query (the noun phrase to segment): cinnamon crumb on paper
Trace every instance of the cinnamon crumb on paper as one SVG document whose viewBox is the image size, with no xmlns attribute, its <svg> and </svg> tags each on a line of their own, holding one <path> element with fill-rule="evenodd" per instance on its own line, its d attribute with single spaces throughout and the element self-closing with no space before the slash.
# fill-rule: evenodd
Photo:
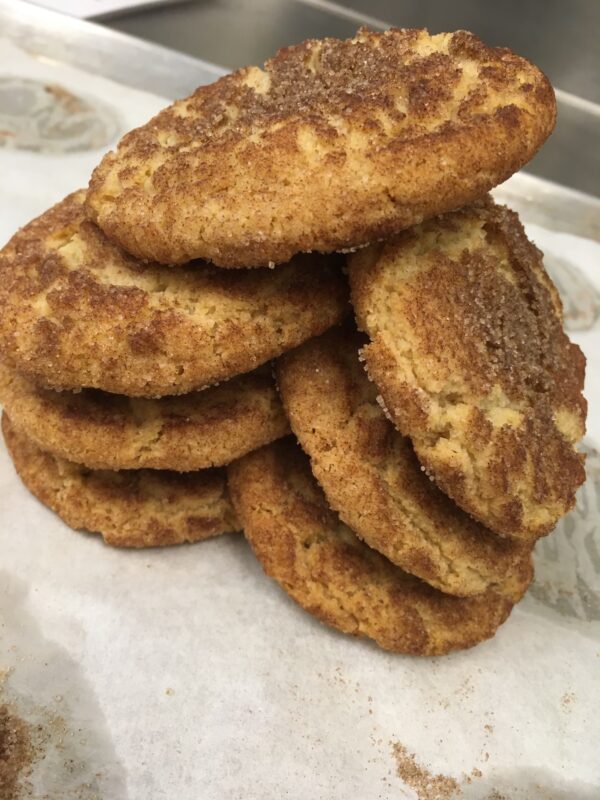
<svg viewBox="0 0 600 800">
<path fill-rule="evenodd" d="M 474 766 L 469 775 L 463 773 L 463 780 L 465 784 L 471 784 L 474 779 L 480 779 L 483 775 L 482 771 L 475 767 Z"/>
<path fill-rule="evenodd" d="M 4 704 L 0 709 L 0 797 L 4 800 L 17 800 L 21 795 L 21 778 L 29 774 L 35 754 L 31 742 L 28 725 L 21 719 L 10 712 Z"/>
<path fill-rule="evenodd" d="M 561 699 L 561 704 L 562 710 L 568 713 L 572 710 L 572 706 L 576 698 L 575 692 L 565 692 Z"/>
<path fill-rule="evenodd" d="M 397 774 L 405 784 L 415 791 L 419 800 L 451 800 L 451 798 L 461 796 L 462 792 L 459 784 L 454 778 L 440 774 L 433 774 L 418 762 L 414 753 L 410 753 L 400 742 L 392 742 L 392 751 L 396 765 Z"/>
</svg>

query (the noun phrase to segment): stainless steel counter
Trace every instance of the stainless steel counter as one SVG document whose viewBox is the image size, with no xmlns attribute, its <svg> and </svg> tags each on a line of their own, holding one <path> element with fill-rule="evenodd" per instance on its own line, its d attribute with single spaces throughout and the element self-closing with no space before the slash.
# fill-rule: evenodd
<svg viewBox="0 0 600 800">
<path fill-rule="evenodd" d="M 201 0 L 189 0 L 175 5 L 150 8 L 106 21 L 111 27 L 232 68 L 261 62 L 279 47 L 311 37 L 351 35 L 361 23 L 379 29 L 392 25 L 404 27 L 426 27 L 435 32 L 463 28 L 472 31 L 492 45 L 509 47 L 529 58 L 548 74 L 553 83 L 564 90 L 600 104 L 600 2 L 593 0 L 488 0 L 388 0 Z"/>
</svg>

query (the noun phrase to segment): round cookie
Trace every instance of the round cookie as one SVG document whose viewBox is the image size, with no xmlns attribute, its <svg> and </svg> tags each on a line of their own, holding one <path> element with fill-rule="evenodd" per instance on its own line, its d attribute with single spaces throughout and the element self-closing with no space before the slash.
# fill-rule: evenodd
<svg viewBox="0 0 600 800">
<path fill-rule="evenodd" d="M 556 105 L 553 91 L 546 77 L 533 64 L 505 49 L 488 47 L 472 34 L 464 31 L 430 36 L 425 29 L 392 29 L 380 34 L 361 29 L 353 40 L 311 40 L 282 50 L 262 68 L 243 68 L 173 104 L 145 125 L 127 134 L 94 172 L 87 200 L 88 213 L 109 236 L 138 257 L 169 263 L 182 263 L 199 256 L 223 267 L 252 267 L 284 262 L 298 252 L 343 250 L 381 239 L 433 215 L 464 206 L 510 176 L 533 156 L 555 125 Z"/>
<path fill-rule="evenodd" d="M 155 396 L 183 394 L 251 370 L 339 321 L 348 311 L 347 288 L 340 271 L 339 257 L 303 256 L 275 271 L 269 269 L 229 273 L 204 263 L 171 269 L 136 261 L 106 239 L 102 232 L 83 216 L 83 191 L 71 195 L 17 233 L 0 253 L 0 351 L 11 366 L 31 377 L 37 384 L 62 389 L 89 387 L 130 396 Z"/>
<path fill-rule="evenodd" d="M 543 269 L 542 254 L 527 238 L 516 214 L 487 200 L 468 208 L 430 221 L 389 241 L 353 255 L 350 260 L 351 289 L 359 326 L 368 332 L 372 342 L 362 350 L 369 374 L 379 388 L 387 411 L 400 431 L 412 439 L 417 456 L 444 492 L 493 531 L 530 542 L 551 531 L 558 519 L 573 507 L 576 489 L 584 480 L 583 456 L 574 447 L 585 431 L 586 402 L 582 396 L 586 358 L 563 332 L 558 297 Z"/>
<path fill-rule="evenodd" d="M 289 426 L 268 367 L 234 378 L 218 386 L 185 395 L 155 399 L 131 398 L 90 389 L 77 392 L 59 392 L 37 387 L 29 380 L 0 362 L 0 401 L 9 415 L 12 425 L 43 450 L 93 469 L 115 470 L 149 468 L 184 472 L 225 465 L 239 457 L 288 433 Z"/>
<path fill-rule="evenodd" d="M 308 459 L 288 438 L 258 450 L 229 466 L 228 471 L 231 496 L 248 540 L 267 574 L 275 579 L 296 602 L 320 620 L 344 632 L 373 639 L 384 649 L 415 655 L 437 655 L 472 646 L 492 636 L 526 590 L 532 576 L 531 559 L 523 560 L 518 569 L 507 579 L 503 591 L 489 591 L 476 597 L 462 598 L 446 595 L 404 572 L 359 540 L 328 507 L 323 494 L 311 474 Z"/>
<path fill-rule="evenodd" d="M 100 533 L 107 544 L 120 547 L 152 547 L 200 541 L 227 532 L 239 530 L 240 526 L 228 496 L 225 472 L 221 470 L 206 470 L 187 474 L 146 470 L 118 472 L 94 471 L 42 451 L 12 426 L 7 415 L 2 413 L 2 432 L 16 470 L 26 487 L 43 503 L 59 515 L 70 527 Z"/>
<path fill-rule="evenodd" d="M 497 586 L 530 555 L 530 547 L 496 536 L 460 509 L 429 480 L 419 464 L 409 440 L 401 435 L 386 418 L 377 401 L 377 392 L 359 361 L 358 352 L 365 339 L 349 327 L 335 329 L 302 345 L 277 361 L 276 374 L 281 396 L 294 433 L 311 460 L 312 470 L 324 491 L 330 506 L 359 537 L 405 571 L 417 576 L 443 592 L 461 596 L 475 595 Z"/>
</svg>

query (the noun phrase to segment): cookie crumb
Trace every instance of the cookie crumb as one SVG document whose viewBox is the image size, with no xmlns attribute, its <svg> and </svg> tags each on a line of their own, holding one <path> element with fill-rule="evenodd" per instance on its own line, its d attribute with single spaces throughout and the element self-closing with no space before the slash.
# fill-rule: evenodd
<svg viewBox="0 0 600 800">
<path fill-rule="evenodd" d="M 17 800 L 21 795 L 21 778 L 29 774 L 35 754 L 32 745 L 28 725 L 21 719 L 13 714 L 5 704 L 0 709 L 0 796 L 5 800 Z"/>
<path fill-rule="evenodd" d="M 418 762 L 414 753 L 410 753 L 401 742 L 392 742 L 392 751 L 396 765 L 397 774 L 405 784 L 415 791 L 419 800 L 449 800 L 453 797 L 462 796 L 462 792 L 459 784 L 454 778 L 440 774 L 433 774 Z"/>
<path fill-rule="evenodd" d="M 566 691 L 561 698 L 561 706 L 563 711 L 569 714 L 576 699 L 576 696 L 574 692 Z"/>
</svg>

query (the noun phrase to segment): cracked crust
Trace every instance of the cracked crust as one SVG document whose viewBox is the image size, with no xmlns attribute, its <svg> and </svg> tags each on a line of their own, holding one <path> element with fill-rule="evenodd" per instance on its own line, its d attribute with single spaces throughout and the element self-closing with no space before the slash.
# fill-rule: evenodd
<svg viewBox="0 0 600 800">
<path fill-rule="evenodd" d="M 552 530 L 558 519 L 573 507 L 577 488 L 584 480 L 583 456 L 574 447 L 584 434 L 587 405 L 582 395 L 586 358 L 563 332 L 559 298 L 544 270 L 541 252 L 528 240 L 516 214 L 487 200 L 466 209 L 435 219 L 351 257 L 349 270 L 353 301 L 360 327 L 368 332 L 372 342 L 362 350 L 369 374 L 381 391 L 384 404 L 399 430 L 412 439 L 418 457 L 441 488 L 467 511 L 497 533 L 531 542 Z"/>
<path fill-rule="evenodd" d="M 327 505 L 324 495 L 311 474 L 308 459 L 292 441 L 285 439 L 250 454 L 228 468 L 231 496 L 249 542 L 267 574 L 276 580 L 289 595 L 305 609 L 323 622 L 344 632 L 373 639 L 384 649 L 414 655 L 437 655 L 472 646 L 492 636 L 528 587 L 532 576 L 531 559 L 526 560 L 508 579 L 503 593 L 490 591 L 472 598 L 462 598 L 446 595 L 404 572 L 358 539 Z"/>
<path fill-rule="evenodd" d="M 435 214 L 464 206 L 510 176 L 533 156 L 554 127 L 556 106 L 553 90 L 545 76 L 529 62 L 506 49 L 489 47 L 466 31 L 430 36 L 426 30 L 394 29 L 378 34 L 362 28 L 353 40 L 311 40 L 279 51 L 263 68 L 245 67 L 173 104 L 143 126 L 125 135 L 117 150 L 106 155 L 92 177 L 87 203 L 88 213 L 112 239 L 137 256 L 165 263 L 182 263 L 199 256 L 223 267 L 253 267 L 285 262 L 298 252 L 346 250 L 386 237 Z"/>
<path fill-rule="evenodd" d="M 173 269 L 138 262 L 107 240 L 100 230 L 83 216 L 84 191 L 68 197 L 17 233 L 0 253 L 0 350 L 5 361 L 39 385 L 61 389 L 95 388 L 130 396 L 153 397 L 186 393 L 251 370 L 341 320 L 348 310 L 347 288 L 340 271 L 338 257 L 303 256 L 275 271 L 261 270 L 229 273 L 203 263 Z"/>
<path fill-rule="evenodd" d="M 76 393 L 55 391 L 38 387 L 0 362 L 0 401 L 9 415 L 13 426 L 43 450 L 93 469 L 115 470 L 149 468 L 184 472 L 224 465 L 288 433 L 289 427 L 268 367 L 232 379 L 222 385 L 187 395 L 154 399 L 135 399 L 88 389 Z"/>
<path fill-rule="evenodd" d="M 27 488 L 45 505 L 56 513 L 72 528 L 100 533 L 107 544 L 120 547 L 150 547 L 194 542 L 241 529 L 229 498 L 224 470 L 208 470 L 186 474 L 145 470 L 121 472 L 91 471 L 74 463 L 43 452 L 12 426 L 7 413 L 2 413 L 2 432 L 17 473 Z"/>
<path fill-rule="evenodd" d="M 428 479 L 417 460 L 409 440 L 398 433 L 377 402 L 377 391 L 359 362 L 358 351 L 366 340 L 349 326 L 335 329 L 302 345 L 279 359 L 276 365 L 276 376 L 285 409 L 294 432 L 311 461 L 312 471 L 325 492 L 329 504 L 359 537 L 405 571 L 415 575 L 443 592 L 463 596 L 476 595 L 498 585 L 524 560 L 529 560 L 531 548 L 496 536 L 461 510 Z"/>
</svg>

